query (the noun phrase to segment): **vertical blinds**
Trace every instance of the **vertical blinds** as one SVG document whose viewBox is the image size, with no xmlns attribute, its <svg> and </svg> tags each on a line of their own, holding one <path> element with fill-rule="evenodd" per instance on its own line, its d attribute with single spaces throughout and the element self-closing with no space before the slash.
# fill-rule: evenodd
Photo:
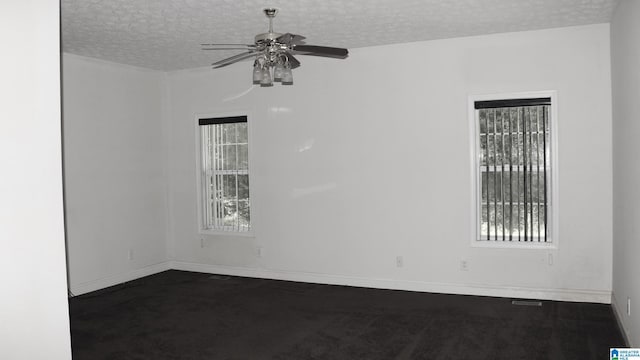
<svg viewBox="0 0 640 360">
<path fill-rule="evenodd" d="M 479 145 L 479 183 L 481 196 L 479 206 L 481 211 L 479 239 L 493 241 L 550 242 L 548 227 L 549 203 L 549 176 L 550 161 L 549 152 L 550 140 L 549 127 L 551 98 L 534 98 L 530 99 L 483 101 L 474 102 L 477 113 Z"/>
<path fill-rule="evenodd" d="M 241 232 L 250 231 L 249 204 L 248 147 L 246 116 L 199 119 L 201 142 L 202 178 L 203 212 L 202 210 L 203 226 L 206 229 Z"/>
</svg>

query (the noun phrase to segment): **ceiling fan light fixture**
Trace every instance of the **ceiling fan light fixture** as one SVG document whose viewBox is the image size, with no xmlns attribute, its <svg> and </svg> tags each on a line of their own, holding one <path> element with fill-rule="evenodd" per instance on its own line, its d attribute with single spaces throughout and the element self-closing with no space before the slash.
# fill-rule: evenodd
<svg viewBox="0 0 640 360">
<path fill-rule="evenodd" d="M 278 62 L 274 68 L 274 72 L 273 79 L 275 81 L 281 81 L 282 78 L 284 73 L 285 68 L 284 67 L 282 63 Z"/>
<path fill-rule="evenodd" d="M 293 78 L 292 71 L 290 67 L 285 67 L 283 71 L 283 74 L 281 80 L 282 85 L 292 85 L 293 83 Z"/>
<path fill-rule="evenodd" d="M 284 85 L 293 85 L 292 69 L 300 66 L 300 61 L 294 56 L 301 55 L 311 55 L 341 59 L 345 59 L 348 55 L 348 49 L 311 45 L 306 45 L 304 36 L 288 33 L 276 33 L 273 29 L 273 20 L 278 11 L 275 7 L 262 10 L 269 21 L 269 32 L 256 35 L 254 44 L 225 44 L 219 43 L 201 44 L 204 50 L 221 50 L 242 49 L 246 51 L 233 56 L 216 62 L 212 64 L 214 68 L 224 67 L 240 61 L 255 57 L 252 76 L 253 83 L 265 87 L 273 86 L 273 81 L 280 82 Z"/>
<path fill-rule="evenodd" d="M 268 67 L 265 67 L 262 71 L 262 78 L 260 82 L 260 85 L 263 87 L 268 87 L 273 85 L 273 83 L 270 70 Z"/>
<path fill-rule="evenodd" d="M 257 60 L 254 64 L 253 73 L 253 83 L 256 84 L 260 84 L 261 80 L 262 80 L 263 74 L 262 68 Z"/>
</svg>

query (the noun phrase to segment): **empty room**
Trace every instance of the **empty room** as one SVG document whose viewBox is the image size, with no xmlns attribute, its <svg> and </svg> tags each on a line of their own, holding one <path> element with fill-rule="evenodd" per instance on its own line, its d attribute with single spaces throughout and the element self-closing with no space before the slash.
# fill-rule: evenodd
<svg viewBox="0 0 640 360">
<path fill-rule="evenodd" d="M 640 359 L 640 267 L 633 258 L 640 253 L 637 225 L 640 209 L 640 141 L 640 0 L 435 1 L 181 0 L 132 1 L 28 0 L 0 4 L 2 95 L 0 149 L 3 154 L 1 242 L 5 253 L 0 324 L 0 359 L 363 359 Z"/>
</svg>

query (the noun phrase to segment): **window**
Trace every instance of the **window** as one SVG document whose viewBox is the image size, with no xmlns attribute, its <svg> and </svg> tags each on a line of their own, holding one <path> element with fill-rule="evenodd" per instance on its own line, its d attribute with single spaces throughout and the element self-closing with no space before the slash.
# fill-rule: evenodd
<svg viewBox="0 0 640 360">
<path fill-rule="evenodd" d="M 552 163 L 552 124 L 551 97 L 523 98 L 473 101 L 475 137 L 475 166 L 476 234 L 475 241 L 522 243 L 552 243 L 552 179 L 551 175 Z"/>
<path fill-rule="evenodd" d="M 248 153 L 248 129 L 246 116 L 199 119 L 200 146 L 201 154 L 200 158 L 201 214 L 201 224 L 202 230 L 238 232 L 248 232 L 250 228 L 250 207 Z"/>
</svg>

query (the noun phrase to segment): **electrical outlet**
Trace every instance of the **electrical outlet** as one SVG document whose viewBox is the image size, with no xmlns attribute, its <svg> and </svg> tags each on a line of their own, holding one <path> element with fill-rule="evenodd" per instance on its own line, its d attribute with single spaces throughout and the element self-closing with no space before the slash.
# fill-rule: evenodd
<svg viewBox="0 0 640 360">
<path fill-rule="evenodd" d="M 203 238 L 201 238 L 200 241 L 200 247 L 203 248 L 205 247 L 205 243 Z"/>
<path fill-rule="evenodd" d="M 129 261 L 133 260 L 134 258 L 134 256 L 133 249 L 128 249 L 127 256 Z"/>
<path fill-rule="evenodd" d="M 627 315 L 630 316 L 631 314 L 631 300 L 629 296 L 627 299 Z"/>
<path fill-rule="evenodd" d="M 260 258 L 263 256 L 263 250 L 261 246 L 257 246 L 256 249 L 256 255 L 259 259 Z"/>
<path fill-rule="evenodd" d="M 554 263 L 554 260 L 553 255 L 554 254 L 550 253 L 548 255 L 548 263 L 551 267 Z"/>
<path fill-rule="evenodd" d="M 402 268 L 404 265 L 403 257 L 401 256 L 397 256 L 396 259 L 396 265 L 398 268 Z"/>
<path fill-rule="evenodd" d="M 467 260 L 466 259 L 462 259 L 460 263 L 460 270 L 463 271 L 468 271 L 469 269 L 469 265 Z"/>
</svg>

